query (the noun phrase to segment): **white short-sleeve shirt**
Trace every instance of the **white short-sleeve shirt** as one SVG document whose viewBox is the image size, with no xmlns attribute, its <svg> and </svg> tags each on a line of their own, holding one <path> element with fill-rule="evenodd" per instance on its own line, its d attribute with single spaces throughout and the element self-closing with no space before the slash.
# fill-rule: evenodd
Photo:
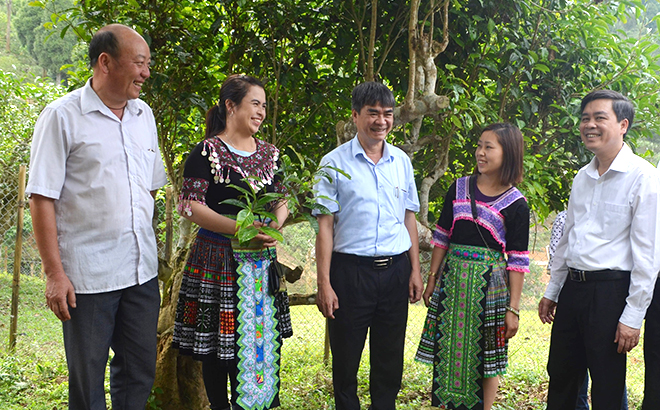
<svg viewBox="0 0 660 410">
<path fill-rule="evenodd" d="M 139 99 L 128 101 L 121 121 L 105 106 L 92 88 L 89 79 L 87 84 L 48 105 L 38 118 L 33 135 L 27 192 L 55 199 L 55 207 L 59 248 L 63 266 L 77 293 L 98 293 L 121 289 L 148 281 L 156 276 L 158 264 L 155 235 L 152 226 L 154 200 L 150 193 L 166 184 L 166 176 L 159 150 L 154 116 L 148 105 Z"/>
</svg>

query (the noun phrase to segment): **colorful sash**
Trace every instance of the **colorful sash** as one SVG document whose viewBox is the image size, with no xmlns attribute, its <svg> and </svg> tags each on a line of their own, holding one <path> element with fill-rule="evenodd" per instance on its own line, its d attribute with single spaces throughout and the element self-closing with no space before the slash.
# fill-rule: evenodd
<svg viewBox="0 0 660 410">
<path fill-rule="evenodd" d="M 238 247 L 236 243 L 232 242 L 234 257 L 237 263 L 238 305 L 238 338 L 237 342 L 238 394 L 237 404 L 244 410 L 256 410 L 269 409 L 279 392 L 279 352 L 280 344 L 273 296 L 268 294 L 268 269 L 270 262 L 266 249 L 247 249 Z"/>
</svg>

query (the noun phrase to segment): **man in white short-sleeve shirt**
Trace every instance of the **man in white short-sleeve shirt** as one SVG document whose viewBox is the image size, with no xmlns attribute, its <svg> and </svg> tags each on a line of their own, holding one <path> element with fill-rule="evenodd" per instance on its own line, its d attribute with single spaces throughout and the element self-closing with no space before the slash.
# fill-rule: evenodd
<svg viewBox="0 0 660 410">
<path fill-rule="evenodd" d="M 114 23 L 99 30 L 90 42 L 89 53 L 93 75 L 84 86 L 48 105 L 40 115 L 34 130 L 30 164 L 30 176 L 27 188 L 36 239 L 47 279 L 46 298 L 48 306 L 62 322 L 69 377 L 69 409 L 106 410 L 104 386 L 105 370 L 110 347 L 115 352 L 110 367 L 112 409 L 144 409 L 152 387 L 155 374 L 156 346 L 156 328 L 160 301 L 157 277 L 158 262 L 155 236 L 152 225 L 155 192 L 167 182 L 159 151 L 155 121 L 151 109 L 138 98 L 143 83 L 149 76 L 150 50 L 144 39 L 133 29 Z"/>
</svg>

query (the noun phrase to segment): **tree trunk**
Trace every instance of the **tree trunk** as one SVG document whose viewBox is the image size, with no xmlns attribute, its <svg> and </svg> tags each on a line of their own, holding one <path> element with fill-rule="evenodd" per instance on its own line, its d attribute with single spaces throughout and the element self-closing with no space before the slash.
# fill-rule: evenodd
<svg viewBox="0 0 660 410">
<path fill-rule="evenodd" d="M 193 360 L 190 356 L 181 356 L 171 345 L 174 326 L 175 315 L 183 269 L 188 253 L 191 234 L 191 223 L 182 217 L 179 229 L 181 235 L 177 251 L 171 261 L 159 260 L 159 278 L 163 283 L 163 292 L 158 325 L 158 347 L 156 377 L 154 385 L 163 391 L 158 397 L 162 402 L 161 406 L 162 410 L 177 410 L 181 409 L 196 410 L 201 410 L 208 406 L 208 402 L 202 376 L 201 363 Z"/>
<path fill-rule="evenodd" d="M 10 43 L 11 31 L 11 20 L 12 4 L 12 0 L 6 0 L 7 10 L 7 17 L 6 38 L 6 52 L 10 53 L 11 49 Z"/>
</svg>

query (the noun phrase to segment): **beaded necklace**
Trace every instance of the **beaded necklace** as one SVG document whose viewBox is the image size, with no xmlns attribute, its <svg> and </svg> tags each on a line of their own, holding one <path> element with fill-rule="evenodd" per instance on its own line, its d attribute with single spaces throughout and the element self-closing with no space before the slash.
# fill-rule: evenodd
<svg viewBox="0 0 660 410">
<path fill-rule="evenodd" d="M 277 168 L 277 162 L 279 155 L 278 151 L 274 149 L 271 167 L 264 167 L 254 170 L 255 175 L 248 174 L 241 165 L 242 162 L 236 156 L 229 148 L 223 140 L 217 136 L 212 140 L 205 140 L 201 154 L 203 156 L 207 156 L 211 166 L 211 173 L 216 184 L 221 183 L 228 185 L 230 184 L 230 169 L 234 169 L 251 187 L 255 192 L 261 190 L 265 185 L 269 185 L 273 182 L 274 176 L 274 172 Z M 231 158 L 231 162 L 227 161 L 221 164 L 221 157 L 218 152 L 218 148 L 222 151 L 226 152 Z M 256 155 L 258 160 L 261 154 L 259 141 L 255 139 L 257 150 L 251 155 Z M 216 146 L 215 141 L 220 142 L 221 148 Z"/>
</svg>

